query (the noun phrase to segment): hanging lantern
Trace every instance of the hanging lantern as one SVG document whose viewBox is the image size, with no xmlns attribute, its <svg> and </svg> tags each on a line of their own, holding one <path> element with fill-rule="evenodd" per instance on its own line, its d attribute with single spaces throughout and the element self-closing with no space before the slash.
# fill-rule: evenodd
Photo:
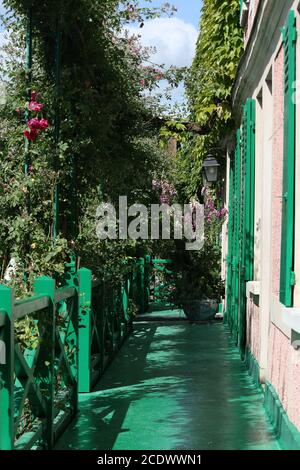
<svg viewBox="0 0 300 470">
<path fill-rule="evenodd" d="M 210 155 L 204 160 L 203 165 L 203 170 L 204 176 L 207 182 L 210 183 L 216 182 L 218 179 L 218 172 L 220 165 L 215 158 L 211 155 Z"/>
</svg>

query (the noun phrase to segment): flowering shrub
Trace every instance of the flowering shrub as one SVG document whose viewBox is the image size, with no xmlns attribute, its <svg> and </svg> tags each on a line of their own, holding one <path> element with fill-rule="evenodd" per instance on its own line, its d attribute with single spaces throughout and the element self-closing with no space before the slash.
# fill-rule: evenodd
<svg viewBox="0 0 300 470">
<path fill-rule="evenodd" d="M 204 187 L 201 193 L 204 198 L 205 203 L 204 205 L 205 213 L 205 217 L 208 223 L 210 223 L 214 220 L 216 220 L 222 223 L 227 214 L 228 213 L 226 208 L 225 207 L 217 208 L 215 204 L 219 205 L 221 203 L 217 201 L 216 200 L 216 196 L 210 188 Z"/>
<path fill-rule="evenodd" d="M 173 200 L 177 195 L 177 192 L 174 186 L 166 180 L 156 181 L 158 180 L 153 180 L 152 184 L 153 190 L 157 191 L 160 195 L 160 203 L 163 204 L 172 204 Z"/>
<path fill-rule="evenodd" d="M 125 0 L 124 5 L 122 12 L 123 18 L 124 16 L 127 21 L 136 23 L 136 22 L 140 23 L 141 28 L 144 24 L 145 19 L 152 19 L 156 17 L 161 16 L 161 14 L 165 14 L 169 17 L 171 17 L 177 12 L 177 8 L 173 5 L 168 2 L 164 2 L 160 7 L 141 7 L 139 0 L 133 0 L 129 1 Z"/>
<path fill-rule="evenodd" d="M 55 276 L 58 282 L 62 281 L 69 254 L 75 251 L 78 256 L 78 265 L 89 267 L 100 277 L 113 278 L 117 283 L 125 271 L 123 259 L 130 260 L 152 250 L 149 243 L 125 241 L 107 243 L 96 239 L 94 216 L 97 207 L 102 200 L 117 201 L 120 194 L 128 194 L 129 204 L 136 202 L 147 204 L 156 201 L 151 190 L 154 173 L 159 180 L 165 172 L 165 158 L 159 147 L 152 121 L 157 108 L 149 105 L 140 81 L 145 79 L 145 86 L 158 81 L 160 66 L 154 66 L 152 71 L 144 68 L 147 52 L 135 41 L 123 36 L 125 24 L 137 18 L 128 18 L 124 12 L 129 5 L 137 6 L 137 2 L 106 0 L 42 0 L 31 0 L 34 26 L 32 80 L 30 85 L 25 70 L 25 43 L 28 0 L 3 0 L 11 12 L 5 26 L 10 30 L 10 40 L 0 61 L 0 71 L 7 84 L 7 103 L 0 107 L 0 216 L 1 223 L 0 244 L 0 277 L 2 281 L 10 260 L 14 258 L 18 267 L 11 282 L 16 284 L 18 293 L 30 290 L 32 281 L 38 274 Z M 58 15 L 62 21 L 62 40 L 61 75 L 59 98 L 55 88 L 55 31 Z M 53 241 L 54 194 L 59 182 L 59 225 L 57 238 Z M 159 9 L 139 9 L 139 19 L 168 13 Z M 51 129 L 40 138 L 50 124 L 60 120 L 59 143 Z M 29 170 L 25 176 L 24 136 L 31 143 L 28 152 Z M 42 100 L 37 91 L 32 92 L 28 105 L 24 105 L 29 89 L 42 90 Z"/>
</svg>

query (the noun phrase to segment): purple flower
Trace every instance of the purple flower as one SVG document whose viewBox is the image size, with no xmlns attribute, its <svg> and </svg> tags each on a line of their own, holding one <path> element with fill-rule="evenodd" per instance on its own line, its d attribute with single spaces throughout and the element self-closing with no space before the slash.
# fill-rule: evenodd
<svg viewBox="0 0 300 470">
<path fill-rule="evenodd" d="M 170 201 L 167 196 L 163 195 L 161 195 L 160 198 L 160 203 L 163 204 L 169 204 L 170 202 Z"/>
</svg>

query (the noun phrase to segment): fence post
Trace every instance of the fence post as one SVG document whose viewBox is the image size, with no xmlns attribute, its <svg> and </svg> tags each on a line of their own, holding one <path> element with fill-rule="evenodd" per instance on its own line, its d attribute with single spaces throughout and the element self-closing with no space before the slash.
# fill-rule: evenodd
<svg viewBox="0 0 300 470">
<path fill-rule="evenodd" d="M 147 255 L 145 258 L 145 288 L 145 311 L 148 310 L 149 306 L 150 292 L 150 282 L 151 262 L 151 256 Z"/>
<path fill-rule="evenodd" d="M 3 317 L 5 322 L 3 326 L 0 326 L 0 337 L 3 356 L 0 361 L 0 450 L 12 450 L 14 446 L 14 327 L 13 308 L 14 302 L 12 289 L 2 285 L 0 285 L 0 312 L 2 309 Z"/>
<path fill-rule="evenodd" d="M 129 303 L 129 297 L 130 281 L 128 276 L 126 276 L 124 282 L 123 281 L 122 294 L 122 300 L 124 313 L 124 317 L 126 321 L 127 323 L 129 319 L 128 313 Z"/>
<path fill-rule="evenodd" d="M 47 313 L 46 326 L 38 360 L 39 362 L 37 369 L 39 372 L 38 380 L 41 386 L 46 388 L 47 415 L 46 420 L 46 425 L 44 430 L 46 443 L 49 450 L 53 449 L 54 443 L 54 405 L 55 383 L 55 372 L 54 368 L 56 343 L 56 336 L 55 295 L 55 280 L 49 277 L 38 277 L 34 283 L 34 291 L 35 295 L 46 296 L 50 298 L 51 303 Z"/>
<path fill-rule="evenodd" d="M 64 282 L 66 286 L 76 289 L 75 302 L 69 311 L 69 318 L 70 322 L 67 343 L 72 346 L 73 349 L 74 347 L 78 348 L 78 285 L 78 281 L 76 261 L 76 257 L 75 253 L 71 253 L 69 261 L 65 263 L 65 267 Z M 74 408 L 74 412 L 76 412 L 78 408 L 78 355 L 76 352 L 76 359 L 75 363 L 70 364 L 70 368 L 76 381 L 76 390 L 72 396 L 72 404 Z M 60 304 L 62 308 L 68 309 L 68 305 L 67 300 Z"/>
<path fill-rule="evenodd" d="M 92 272 L 87 269 L 83 268 L 78 271 L 79 286 L 78 291 L 79 298 L 78 303 L 78 393 L 90 393 L 91 359 L 91 319 L 92 297 Z"/>
<path fill-rule="evenodd" d="M 145 310 L 145 259 L 143 258 L 139 258 L 139 282 L 138 291 L 139 299 L 140 313 L 143 313 Z"/>
</svg>

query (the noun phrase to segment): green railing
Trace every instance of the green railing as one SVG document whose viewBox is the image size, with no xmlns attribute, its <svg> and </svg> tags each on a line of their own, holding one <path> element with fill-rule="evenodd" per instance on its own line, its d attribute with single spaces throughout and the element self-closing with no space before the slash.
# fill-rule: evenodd
<svg viewBox="0 0 300 470">
<path fill-rule="evenodd" d="M 145 259 L 139 259 L 132 270 L 118 286 L 93 280 L 91 270 L 81 268 L 77 273 L 71 265 L 64 287 L 56 288 L 54 279 L 42 277 L 35 280 L 33 297 L 16 302 L 12 288 L 0 284 L 0 344 L 2 351 L 0 358 L 0 450 L 21 449 L 52 449 L 58 438 L 75 415 L 77 410 L 78 394 L 90 392 L 110 361 L 114 356 L 131 330 L 132 321 L 129 314 L 129 307 L 131 299 L 138 304 L 140 311 L 146 308 L 148 300 L 145 279 Z"/>
<path fill-rule="evenodd" d="M 174 273 L 172 269 L 173 260 L 163 259 L 151 259 L 152 273 L 152 281 L 151 283 L 152 287 L 151 291 L 152 295 L 152 301 L 155 303 L 161 304 L 172 307 L 173 303 L 172 297 L 175 284 L 174 283 Z"/>
<path fill-rule="evenodd" d="M 77 409 L 78 331 L 78 296 L 75 288 L 70 287 L 55 289 L 55 281 L 47 277 L 36 279 L 32 298 L 15 302 L 12 289 L 0 285 L 0 304 L 1 318 L 0 323 L 1 339 L 6 347 L 5 364 L 0 365 L 0 449 L 31 448 L 38 446 L 45 448 L 52 448 L 55 440 L 62 428 L 63 423 L 69 422 Z"/>
</svg>

